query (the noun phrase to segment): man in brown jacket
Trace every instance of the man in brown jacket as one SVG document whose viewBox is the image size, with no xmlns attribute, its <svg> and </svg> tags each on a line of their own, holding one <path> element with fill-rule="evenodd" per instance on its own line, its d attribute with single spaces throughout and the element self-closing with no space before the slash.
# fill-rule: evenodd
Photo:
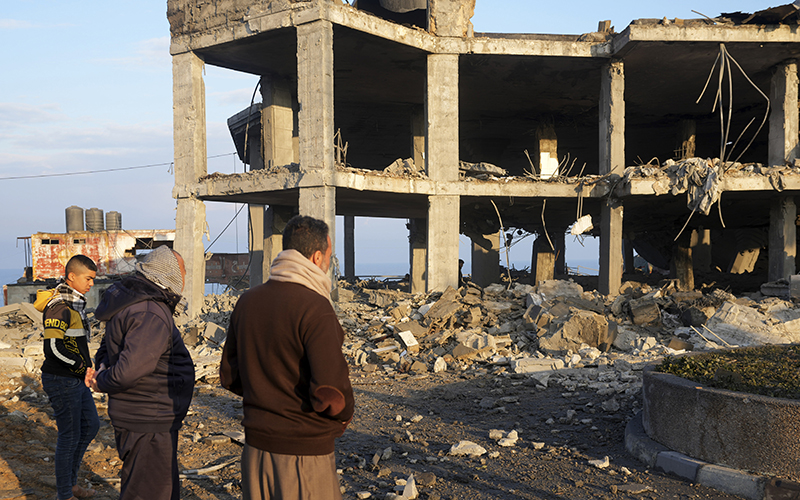
<svg viewBox="0 0 800 500">
<path fill-rule="evenodd" d="M 341 352 L 344 335 L 330 301 L 331 282 L 327 275 L 332 251 L 327 223 L 310 217 L 296 216 L 289 221 L 283 234 L 284 249 L 272 262 L 269 281 L 251 289 L 240 297 L 232 315 L 219 373 L 223 387 L 243 397 L 245 438 L 246 442 L 242 456 L 242 490 L 244 499 L 295 499 L 332 500 L 341 498 L 334 456 L 334 439 L 342 435 L 354 412 L 354 402 L 347 364 Z"/>
</svg>

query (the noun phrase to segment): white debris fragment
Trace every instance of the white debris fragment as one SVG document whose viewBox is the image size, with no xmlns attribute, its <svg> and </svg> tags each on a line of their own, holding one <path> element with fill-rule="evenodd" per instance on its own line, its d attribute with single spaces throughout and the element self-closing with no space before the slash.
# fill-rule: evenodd
<svg viewBox="0 0 800 500">
<path fill-rule="evenodd" d="M 602 459 L 593 460 L 589 460 L 589 464 L 601 469 L 607 468 L 610 464 L 610 460 L 608 456 L 606 456 Z"/>
<path fill-rule="evenodd" d="M 488 451 L 481 446 L 473 442 L 466 440 L 462 440 L 458 444 L 452 445 L 448 453 L 449 455 L 458 456 L 469 456 L 476 457 L 484 454 Z"/>
</svg>

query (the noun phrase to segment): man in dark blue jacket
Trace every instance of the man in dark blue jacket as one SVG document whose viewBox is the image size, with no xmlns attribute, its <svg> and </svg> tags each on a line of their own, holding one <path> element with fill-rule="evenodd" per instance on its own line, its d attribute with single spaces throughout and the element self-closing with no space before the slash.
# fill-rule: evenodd
<svg viewBox="0 0 800 500">
<path fill-rule="evenodd" d="M 172 318 L 180 299 L 186 270 L 181 255 L 162 245 L 146 255 L 136 266 L 137 272 L 107 290 L 95 312 L 96 319 L 106 322 L 106 332 L 95 358 L 97 373 L 87 374 L 86 381 L 93 390 L 110 394 L 108 412 L 114 427 L 118 453 L 123 462 L 120 499 L 177 500 L 180 494 L 177 454 L 178 431 L 190 405 L 194 384 L 194 365 Z"/>
</svg>

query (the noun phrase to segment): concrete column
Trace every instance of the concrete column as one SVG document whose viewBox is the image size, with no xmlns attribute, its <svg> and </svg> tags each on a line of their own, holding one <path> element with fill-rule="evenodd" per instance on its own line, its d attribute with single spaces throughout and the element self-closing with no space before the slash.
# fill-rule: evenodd
<svg viewBox="0 0 800 500">
<path fill-rule="evenodd" d="M 531 285 L 537 285 L 539 282 L 554 279 L 554 274 L 556 255 L 555 250 L 551 245 L 546 235 L 542 234 L 537 236 L 533 244 L 531 268 Z"/>
<path fill-rule="evenodd" d="M 768 158 L 769 166 L 782 166 L 788 163 L 792 164 L 798 156 L 798 85 L 797 62 L 792 59 L 778 65 L 776 72 L 772 77 L 770 98 L 771 108 L 769 122 L 769 135 Z"/>
<path fill-rule="evenodd" d="M 458 91 L 459 71 L 457 54 L 428 54 L 427 59 L 427 80 L 425 108 L 427 133 L 425 161 L 427 174 L 433 181 L 457 181 L 459 161 L 459 95 Z"/>
<path fill-rule="evenodd" d="M 261 78 L 262 110 L 261 116 L 262 130 L 262 139 L 263 163 L 268 167 L 289 165 L 294 161 L 293 140 L 294 116 L 292 106 L 292 98 L 290 90 L 284 82 L 271 77 L 266 76 Z"/>
<path fill-rule="evenodd" d="M 333 105 L 334 89 L 333 66 L 333 28 L 329 21 L 320 20 L 297 26 L 298 89 L 299 113 L 299 160 L 302 169 L 317 168 L 333 171 L 334 166 L 334 112 Z"/>
<path fill-rule="evenodd" d="M 335 217 L 336 213 L 335 206 L 335 188 L 331 186 L 300 188 L 299 199 L 299 211 L 300 215 L 310 216 L 324 221 L 328 224 L 331 241 L 334 250 L 329 275 L 334 279 L 334 258 L 338 258 L 336 255 L 336 224 Z"/>
<path fill-rule="evenodd" d="M 473 26 L 469 19 L 473 16 L 476 0 L 428 0 L 428 31 L 440 37 L 459 37 L 472 36 Z"/>
<path fill-rule="evenodd" d="M 624 91 L 624 67 L 622 61 L 611 61 L 602 67 L 599 112 L 599 158 L 600 174 L 610 173 L 619 176 L 623 174 L 625 166 L 625 114 Z M 600 261 L 599 292 L 608 295 L 617 295 L 621 285 L 623 266 L 622 241 L 623 227 L 623 207 L 621 201 L 611 198 L 607 198 L 602 201 L 601 208 Z"/>
<path fill-rule="evenodd" d="M 635 274 L 636 271 L 634 259 L 634 250 L 632 242 L 628 239 L 623 239 L 623 252 L 624 274 Z"/>
<path fill-rule="evenodd" d="M 350 280 L 355 278 L 355 243 L 354 239 L 355 235 L 355 216 L 344 216 L 344 269 L 344 275 L 346 279 Z"/>
<path fill-rule="evenodd" d="M 543 124 L 538 126 L 536 130 L 537 144 L 537 154 L 534 160 L 538 165 L 540 177 L 546 179 L 558 174 L 558 167 L 559 163 L 557 149 L 558 142 L 555 130 L 553 124 Z"/>
<path fill-rule="evenodd" d="M 429 196 L 429 202 L 427 236 L 427 291 L 444 291 L 448 285 L 458 289 L 459 230 L 460 226 L 460 197 L 456 195 L 442 195 L 438 196 Z"/>
<path fill-rule="evenodd" d="M 672 277 L 677 279 L 679 289 L 685 291 L 694 289 L 694 276 L 692 254 L 692 249 L 690 243 L 691 237 L 691 233 L 684 233 L 673 246 L 672 250 L 671 273 Z"/>
<path fill-rule="evenodd" d="M 427 219 L 409 219 L 410 260 L 410 292 L 413 294 L 426 292 L 426 287 L 427 275 L 426 271 L 427 259 Z"/>
<path fill-rule="evenodd" d="M 566 227 L 553 235 L 551 237 L 555 246 L 555 274 L 559 276 L 563 276 L 567 275 L 566 260 L 565 256 L 566 252 Z"/>
<path fill-rule="evenodd" d="M 711 242 L 711 230 L 700 227 L 692 232 L 691 242 L 693 266 L 696 271 L 705 272 L 710 272 L 712 263 Z"/>
<path fill-rule="evenodd" d="M 262 267 L 262 273 L 264 281 L 269 277 L 271 264 L 274 259 L 283 249 L 282 233 L 285 228 L 287 222 L 292 217 L 294 212 L 292 207 L 280 206 L 271 206 L 265 211 L 264 222 L 264 230 L 265 234 L 264 243 L 264 255 Z"/>
<path fill-rule="evenodd" d="M 424 107 L 416 107 L 412 110 L 411 121 L 412 140 L 411 149 L 411 156 L 416 166 L 420 167 L 425 165 L 425 146 L 426 142 L 425 137 L 425 116 Z"/>
<path fill-rule="evenodd" d="M 175 184 L 176 190 L 197 182 L 199 178 L 207 174 L 205 103 L 205 92 L 202 74 L 204 63 L 198 56 L 191 52 L 173 55 L 173 129 Z M 187 312 L 190 318 L 196 317 L 200 312 L 203 302 L 205 278 L 205 259 L 202 238 L 205 227 L 205 204 L 192 196 L 177 199 L 175 250 L 181 254 L 185 262 L 186 274 L 183 295 L 188 301 Z"/>
<path fill-rule="evenodd" d="M 482 236 L 491 242 L 491 248 L 485 248 L 474 242 L 472 243 L 471 264 L 471 269 L 472 281 L 479 286 L 484 287 L 490 284 L 499 282 L 500 270 L 500 265 L 499 261 L 500 253 L 500 232 L 489 234 Z"/>
<path fill-rule="evenodd" d="M 770 212 L 769 251 L 769 281 L 776 281 L 780 279 L 789 279 L 791 275 L 795 274 L 796 242 L 796 224 L 797 210 L 794 197 L 778 197 L 773 201 Z"/>
<path fill-rule="evenodd" d="M 264 205 L 252 204 L 248 206 L 249 212 L 248 238 L 250 257 L 249 275 L 251 288 L 264 282 L 264 272 L 265 222 L 265 218 Z"/>
</svg>

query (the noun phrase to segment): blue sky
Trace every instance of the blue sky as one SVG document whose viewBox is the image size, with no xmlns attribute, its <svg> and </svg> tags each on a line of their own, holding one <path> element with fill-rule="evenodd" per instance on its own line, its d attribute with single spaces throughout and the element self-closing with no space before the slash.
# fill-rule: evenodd
<svg viewBox="0 0 800 500">
<path fill-rule="evenodd" d="M 3 68 L 0 79 L 0 269 L 22 269 L 25 263 L 23 249 L 16 238 L 39 232 L 65 232 L 65 208 L 72 205 L 121 212 L 125 229 L 174 228 L 175 202 L 171 195 L 174 179 L 168 164 L 172 161 L 172 88 L 166 1 L 145 0 L 133 2 L 6 0 L 0 13 L 0 44 L 3 48 Z M 599 20 L 610 19 L 619 32 L 634 18 L 697 18 L 692 9 L 713 17 L 724 11 L 756 11 L 781 3 L 705 0 L 592 2 L 579 0 L 570 2 L 567 10 L 557 3 L 523 0 L 499 1 L 478 0 L 473 23 L 478 32 L 539 33 L 581 33 L 595 30 Z M 233 155 L 234 148 L 226 125 L 227 117 L 247 107 L 257 78 L 209 66 L 205 68 L 208 144 L 209 172 L 242 172 L 242 166 Z M 406 262 L 408 253 L 404 221 L 357 220 L 357 262 Z M 219 252 L 246 252 L 246 219 L 243 211 L 237 224 L 232 225 L 211 250 Z M 237 210 L 232 204 L 208 203 L 207 217 L 211 238 L 216 238 Z M 573 243 L 567 258 L 592 259 L 597 246 L 590 244 L 585 250 Z M 512 260 L 529 261 L 530 246 L 523 242 L 512 253 Z M 124 171 L 83 175 L 53 176 L 59 174 L 143 166 Z M 462 254 L 468 250 L 467 238 L 462 236 Z"/>
</svg>

